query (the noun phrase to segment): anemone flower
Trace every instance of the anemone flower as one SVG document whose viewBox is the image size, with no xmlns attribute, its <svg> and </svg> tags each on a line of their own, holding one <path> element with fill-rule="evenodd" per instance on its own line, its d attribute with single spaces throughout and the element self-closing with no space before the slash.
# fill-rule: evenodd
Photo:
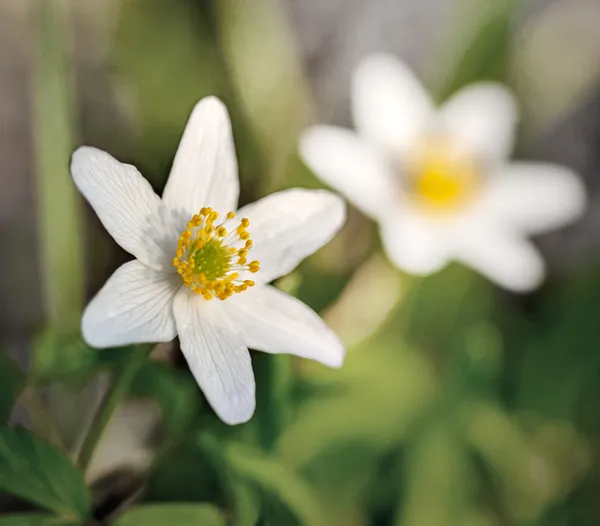
<svg viewBox="0 0 600 526">
<path fill-rule="evenodd" d="M 227 109 L 217 98 L 209 97 L 200 101 L 194 109 L 186 127 L 161 199 L 134 166 L 119 162 L 105 152 L 89 147 L 81 147 L 73 155 L 71 169 L 75 183 L 117 243 L 136 258 L 118 268 L 86 308 L 82 321 L 83 338 L 92 346 L 100 348 L 145 342 L 167 342 L 179 335 L 182 351 L 196 380 L 210 404 L 222 420 L 230 424 L 244 423 L 252 416 L 255 406 L 255 382 L 248 348 L 274 353 L 288 353 L 315 360 L 332 367 L 340 367 L 344 358 L 344 349 L 339 340 L 313 310 L 268 283 L 294 269 L 300 261 L 327 243 L 341 227 L 345 218 L 345 207 L 342 200 L 330 192 L 292 189 L 273 194 L 236 211 L 239 188 L 236 157 Z"/>
<path fill-rule="evenodd" d="M 517 292 L 529 291 L 540 283 L 544 274 L 544 261 L 527 236 L 548 231 L 571 222 L 581 215 L 585 207 L 586 196 L 581 180 L 568 168 L 553 164 L 509 161 L 518 119 L 516 100 L 507 88 L 498 83 L 480 83 L 465 87 L 438 108 L 410 70 L 396 58 L 383 54 L 366 57 L 354 71 L 351 88 L 352 110 L 356 132 L 333 126 L 315 126 L 305 131 L 300 140 L 300 153 L 307 165 L 328 184 L 342 193 L 360 210 L 378 222 L 383 246 L 389 258 L 398 268 L 417 275 L 427 275 L 436 272 L 453 260 L 471 267 L 499 285 Z"/>
</svg>

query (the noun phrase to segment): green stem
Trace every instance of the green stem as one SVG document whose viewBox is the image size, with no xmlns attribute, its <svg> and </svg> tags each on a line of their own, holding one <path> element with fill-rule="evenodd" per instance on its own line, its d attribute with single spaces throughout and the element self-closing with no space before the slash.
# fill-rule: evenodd
<svg viewBox="0 0 600 526">
<path fill-rule="evenodd" d="M 107 426 L 119 405 L 124 398 L 128 394 L 131 382 L 146 358 L 148 351 L 146 346 L 134 350 L 129 359 L 120 369 L 116 371 L 111 385 L 105 395 L 97 411 L 86 436 L 79 453 L 77 462 L 82 471 L 85 473 L 89 466 L 97 446 Z"/>
<path fill-rule="evenodd" d="M 266 451 L 272 451 L 282 431 L 288 423 L 290 398 L 289 387 L 292 381 L 291 357 L 287 355 L 271 355 L 261 352 L 254 361 L 255 372 L 257 379 L 257 405 L 256 418 L 259 423 L 259 442 Z"/>
<path fill-rule="evenodd" d="M 79 330 L 80 319 L 84 301 L 83 282 L 83 252 L 81 230 L 81 216 L 77 193 L 69 173 L 69 163 L 73 145 L 72 131 L 71 80 L 67 47 L 67 13 L 62 1 L 55 0 L 35 0 L 33 13 L 36 35 L 33 102 L 33 126 L 35 137 L 36 180 L 38 229 L 44 302 L 50 328 L 60 335 L 69 335 Z"/>
</svg>

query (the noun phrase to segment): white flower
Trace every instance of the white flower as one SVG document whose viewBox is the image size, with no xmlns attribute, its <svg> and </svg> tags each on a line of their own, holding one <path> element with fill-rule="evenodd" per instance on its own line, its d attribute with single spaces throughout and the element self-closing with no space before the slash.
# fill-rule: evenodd
<svg viewBox="0 0 600 526">
<path fill-rule="evenodd" d="M 316 126 L 305 131 L 300 142 L 300 153 L 307 164 L 321 178 L 344 194 L 354 205 L 379 223 L 383 245 L 389 257 L 398 267 L 415 274 L 426 275 L 439 270 L 452 260 L 459 261 L 477 270 L 500 285 L 516 291 L 530 290 L 539 284 L 545 272 L 542 258 L 525 236 L 550 230 L 576 219 L 584 211 L 586 198 L 582 182 L 568 169 L 558 165 L 524 162 L 508 163 L 518 118 L 515 100 L 505 86 L 494 83 L 481 83 L 464 88 L 438 109 L 413 74 L 398 59 L 385 55 L 376 55 L 364 59 L 355 70 L 352 86 L 353 117 L 358 133 L 331 126 Z"/>
<path fill-rule="evenodd" d="M 86 309 L 82 322 L 83 337 L 91 346 L 106 347 L 142 342 L 166 342 L 179 335 L 182 350 L 193 374 L 209 402 L 221 419 L 230 424 L 246 422 L 252 415 L 255 405 L 255 384 L 248 347 L 272 353 L 288 353 L 315 360 L 332 367 L 340 367 L 344 358 L 344 348 L 337 337 L 314 312 L 301 302 L 269 285 L 270 281 L 290 272 L 299 262 L 329 241 L 345 221 L 344 201 L 329 192 L 292 189 L 273 194 L 234 213 L 238 199 L 237 163 L 227 110 L 218 99 L 209 96 L 198 103 L 188 121 L 161 200 L 134 166 L 120 163 L 106 153 L 90 147 L 81 147 L 73 155 L 71 169 L 75 183 L 94 209 L 105 227 L 119 245 L 137 258 L 117 269 Z"/>
</svg>

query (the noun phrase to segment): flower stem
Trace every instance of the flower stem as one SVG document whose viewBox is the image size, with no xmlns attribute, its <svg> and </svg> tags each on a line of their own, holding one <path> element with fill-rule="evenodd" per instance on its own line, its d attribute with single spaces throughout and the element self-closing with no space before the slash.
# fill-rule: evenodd
<svg viewBox="0 0 600 526">
<path fill-rule="evenodd" d="M 71 334 L 79 329 L 80 319 L 84 301 L 83 280 L 83 251 L 80 227 L 81 221 L 77 192 L 69 174 L 68 166 L 73 144 L 71 95 L 72 79 L 70 74 L 67 41 L 67 6 L 56 0 L 36 0 L 33 14 L 36 31 L 33 106 L 36 170 L 37 212 L 43 292 L 47 318 L 51 329 L 60 335 Z"/>
<path fill-rule="evenodd" d="M 131 382 L 141 366 L 144 362 L 148 353 L 148 346 L 142 346 L 132 351 L 131 355 L 121 368 L 116 371 L 112 382 L 101 403 L 91 424 L 80 451 L 78 457 L 77 463 L 83 472 L 85 473 L 89 466 L 97 446 L 101 438 L 106 427 L 110 421 L 120 403 L 128 393 Z"/>
</svg>

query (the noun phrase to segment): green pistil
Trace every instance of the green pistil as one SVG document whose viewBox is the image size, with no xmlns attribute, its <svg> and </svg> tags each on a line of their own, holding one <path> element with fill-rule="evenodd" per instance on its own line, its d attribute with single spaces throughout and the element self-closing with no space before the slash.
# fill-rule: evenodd
<svg viewBox="0 0 600 526">
<path fill-rule="evenodd" d="M 202 248 L 193 251 L 194 273 L 195 275 L 203 274 L 207 280 L 212 281 L 225 276 L 230 267 L 230 259 L 227 248 L 222 246 L 219 240 L 212 238 Z"/>
</svg>

